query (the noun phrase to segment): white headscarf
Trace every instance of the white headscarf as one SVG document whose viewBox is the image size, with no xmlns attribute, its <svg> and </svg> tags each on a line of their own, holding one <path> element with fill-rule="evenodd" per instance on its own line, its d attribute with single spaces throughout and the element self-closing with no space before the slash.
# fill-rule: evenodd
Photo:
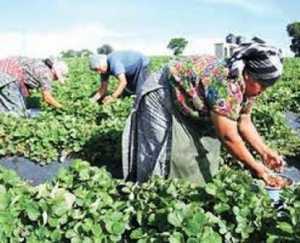
<svg viewBox="0 0 300 243">
<path fill-rule="evenodd" d="M 67 75 L 68 75 L 69 71 L 69 69 L 67 65 L 64 61 L 58 60 L 54 60 L 53 63 L 52 69 L 53 69 L 60 83 L 64 84 L 64 80 Z"/>
<path fill-rule="evenodd" d="M 94 70 L 100 68 L 102 66 L 107 64 L 107 55 L 99 54 L 94 55 L 96 54 L 90 56 L 89 64 L 90 68 L 90 69 Z"/>
</svg>

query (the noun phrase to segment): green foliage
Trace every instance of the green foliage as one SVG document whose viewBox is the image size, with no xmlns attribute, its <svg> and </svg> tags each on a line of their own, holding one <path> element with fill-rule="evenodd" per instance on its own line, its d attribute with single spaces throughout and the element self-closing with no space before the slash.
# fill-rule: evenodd
<svg viewBox="0 0 300 243">
<path fill-rule="evenodd" d="M 282 192 L 281 197 L 284 202 L 282 212 L 279 213 L 275 219 L 273 219 L 272 227 L 268 229 L 267 236 L 268 234 L 268 242 L 300 242 L 300 186 L 298 185 L 297 187 L 291 188 L 286 189 Z"/>
<path fill-rule="evenodd" d="M 272 204 L 263 188 L 247 173 L 225 167 L 205 188 L 196 186 L 180 180 L 164 180 L 160 178 L 154 178 L 147 183 L 140 185 L 113 179 L 104 169 L 92 167 L 86 162 L 77 160 L 68 170 L 63 170 L 53 182 L 36 187 L 32 187 L 24 183 L 12 172 L 0 168 L 0 238 L 2 242 L 120 242 L 124 239 L 130 242 L 286 242 L 298 242 L 300 238 L 300 196 L 299 186 L 285 190 L 281 196 L 284 203 L 284 212 L 278 214 Z M 49 107 L 40 102 L 40 93 L 35 93 L 32 98 L 36 104 L 42 104 L 42 115 L 34 119 L 17 119 L 4 115 L 0 117 L 0 155 L 21 155 L 45 164 L 57 159 L 63 153 L 73 153 L 92 162 L 109 165 L 121 161 L 121 136 L 125 121 L 132 106 L 133 99 L 129 97 L 107 106 L 101 106 L 90 103 L 89 98 L 97 88 L 99 84 L 97 75 L 88 69 L 87 58 L 71 58 L 67 59 L 71 72 L 65 86 L 54 86 L 54 96 L 65 105 L 63 109 L 57 110 Z M 274 87 L 268 89 L 258 100 L 253 113 L 254 121 L 267 143 L 284 155 L 294 155 L 299 151 L 300 143 L 299 139 L 286 124 L 283 113 L 288 110 L 299 113 L 300 109 L 300 60 L 295 58 L 285 60 L 284 75 Z M 151 57 L 151 70 L 158 70 L 168 61 L 170 57 Z M 116 81 L 112 79 L 112 87 Z"/>
<path fill-rule="evenodd" d="M 287 155 L 295 155 L 299 150 L 300 141 L 299 138 L 295 132 L 291 130 L 286 121 L 285 116 L 285 111 L 291 111 L 296 113 L 300 112 L 300 60 L 296 58 L 290 58 L 284 60 L 284 70 L 283 75 L 279 81 L 274 86 L 267 89 L 258 99 L 254 107 L 253 116 L 254 123 L 269 145 L 277 150 L 282 154 Z"/>
<path fill-rule="evenodd" d="M 86 160 L 109 163 L 121 161 L 121 134 L 132 105 L 133 99 L 128 97 L 108 106 L 100 106 L 89 101 L 89 97 L 93 94 L 99 85 L 99 78 L 96 73 L 89 71 L 87 58 L 71 58 L 67 60 L 70 70 L 70 76 L 64 86 L 54 85 L 54 95 L 64 105 L 63 109 L 53 109 L 42 103 L 40 93 L 36 92 L 31 98 L 33 104 L 42 105 L 42 112 L 40 117 L 33 119 L 17 119 L 4 115 L 0 117 L 0 155 L 20 155 L 39 162 L 45 164 L 58 159 L 61 154 L 76 153 Z M 280 81 L 273 87 L 269 88 L 258 100 L 253 113 L 253 119 L 258 129 L 269 145 L 276 149 L 284 155 L 294 155 L 299 151 L 300 143 L 299 137 L 287 126 L 284 115 L 284 111 L 290 110 L 299 114 L 300 109 L 300 59 L 291 58 L 285 60 L 284 74 Z M 152 71 L 158 71 L 171 58 L 164 56 L 152 57 L 150 67 Z M 110 89 L 114 88 L 116 80 L 112 78 Z"/>
<path fill-rule="evenodd" d="M 300 35 L 300 22 L 296 22 L 289 24 L 287 27 L 287 31 L 290 37 L 298 37 L 299 39 Z"/>
<path fill-rule="evenodd" d="M 167 48 L 173 50 L 174 53 L 173 53 L 175 56 L 180 55 L 182 54 L 185 48 L 188 43 L 188 42 L 185 38 L 179 37 L 181 38 L 172 38 L 169 43 L 168 42 Z"/>
<path fill-rule="evenodd" d="M 251 242 L 258 242 L 254 239 L 264 239 L 266 236 L 262 234 L 262 230 L 267 222 L 271 219 L 276 216 L 269 197 L 264 189 L 259 184 L 255 183 L 250 175 L 246 173 L 233 170 L 225 167 L 214 179 L 213 181 L 206 186 L 206 191 L 209 195 L 206 201 L 205 209 L 210 211 L 220 219 L 219 224 L 219 230 L 229 242 L 233 242 L 251 240 Z"/>
<path fill-rule="evenodd" d="M 67 58 L 82 57 L 86 57 L 91 55 L 92 53 L 91 51 L 87 49 L 83 49 L 78 51 L 70 49 L 71 50 L 63 51 L 60 53 L 63 58 Z"/>
<path fill-rule="evenodd" d="M 117 197 L 116 183 L 104 169 L 99 169 L 91 168 L 88 163 L 80 161 L 76 161 L 68 171 L 61 171 L 57 179 L 53 183 L 41 185 L 34 188 L 24 184 L 16 179 L 13 186 L 3 178 L 8 171 L 1 170 L 0 177 L 4 182 L 0 188 L 0 199 L 1 203 L 0 214 L 0 223 L 5 227 L 0 227 L 0 236 L 1 240 L 10 240 L 21 241 L 26 239 L 26 242 L 38 242 L 42 241 L 51 242 L 119 242 L 129 222 L 129 214 L 124 209 L 126 205 L 124 202 L 116 201 Z M 10 176 L 17 177 L 11 174 Z"/>
<path fill-rule="evenodd" d="M 244 172 L 233 170 L 225 167 L 220 172 L 206 187 L 200 187 L 181 180 L 166 180 L 162 178 L 154 177 L 148 182 L 140 185 L 113 179 L 106 170 L 90 166 L 87 162 L 77 160 L 67 169 L 61 170 L 56 179 L 50 183 L 32 187 L 24 183 L 13 173 L 0 167 L 0 234 L 1 242 L 119 242 L 123 240 L 129 242 L 212 242 L 298 242 L 300 238 L 299 224 L 300 220 L 300 196 L 299 186 L 294 188 L 285 190 L 281 196 L 285 204 L 284 213 L 278 214 L 260 183 L 253 181 L 252 177 Z"/>
<path fill-rule="evenodd" d="M 113 161 L 120 161 L 121 133 L 126 119 L 132 105 L 132 98 L 127 98 L 110 106 L 100 106 L 89 101 L 89 98 L 99 85 L 96 75 L 88 70 L 87 59 L 68 59 L 71 72 L 65 86 L 55 86 L 55 95 L 63 104 L 65 108 L 58 110 L 42 104 L 42 113 L 38 118 L 32 119 L 18 118 L 18 119 L 8 116 L 0 116 L 1 125 L 0 132 L 0 155 L 18 155 L 27 157 L 40 163 L 45 164 L 58 159 L 62 153 L 75 153 L 80 152 L 83 156 L 92 155 L 95 150 L 94 156 L 102 157 L 103 160 Z M 115 158 L 110 158 L 114 151 L 118 151 Z M 37 93 L 32 97 L 40 99 L 40 94 Z M 99 137 L 98 143 L 93 142 Z"/>
<path fill-rule="evenodd" d="M 68 58 L 77 57 L 77 52 L 75 50 L 69 49 L 70 50 L 63 51 L 60 53 L 63 58 Z"/>
</svg>

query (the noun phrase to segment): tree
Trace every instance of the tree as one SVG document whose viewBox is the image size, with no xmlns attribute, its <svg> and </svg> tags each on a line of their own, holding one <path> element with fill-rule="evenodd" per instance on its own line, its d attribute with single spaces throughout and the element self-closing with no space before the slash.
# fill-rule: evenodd
<svg viewBox="0 0 300 243">
<path fill-rule="evenodd" d="M 181 37 L 177 38 L 172 38 L 169 43 L 167 47 L 169 49 L 173 50 L 173 54 L 177 56 L 177 55 L 181 55 L 183 52 L 188 43 L 188 41 L 184 38 Z"/>
<path fill-rule="evenodd" d="M 105 44 L 101 46 L 102 47 L 97 48 L 97 53 L 99 54 L 103 54 L 107 55 L 111 53 L 112 51 L 113 53 L 113 49 L 109 44 Z"/>
<path fill-rule="evenodd" d="M 66 51 L 63 51 L 60 53 L 62 57 L 63 58 L 80 57 L 86 57 L 94 53 L 91 53 L 93 52 L 87 49 L 83 49 L 78 51 L 70 49 Z"/>
<path fill-rule="evenodd" d="M 62 51 L 61 54 L 61 56 L 64 58 L 76 57 L 78 56 L 78 52 L 74 50 L 70 49 L 66 51 Z"/>
<path fill-rule="evenodd" d="M 87 49 L 83 49 L 78 52 L 78 56 L 82 57 L 86 57 L 91 55 L 92 53 L 93 55 L 92 51 L 91 51 Z"/>
<path fill-rule="evenodd" d="M 296 22 L 289 24 L 287 27 L 287 31 L 290 37 L 292 38 L 291 41 L 290 49 L 295 53 L 295 57 L 300 57 L 300 22 Z"/>
</svg>

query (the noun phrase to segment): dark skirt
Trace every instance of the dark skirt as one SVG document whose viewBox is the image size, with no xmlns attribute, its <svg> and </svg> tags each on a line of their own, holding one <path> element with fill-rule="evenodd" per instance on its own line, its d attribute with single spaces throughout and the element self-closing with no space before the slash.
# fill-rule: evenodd
<svg viewBox="0 0 300 243">
<path fill-rule="evenodd" d="M 10 75 L 3 73 L 0 72 L 0 112 L 14 115 L 15 116 L 25 116 L 27 115 L 26 111 L 26 107 L 24 98 L 20 90 L 20 88 L 16 79 Z"/>
</svg>

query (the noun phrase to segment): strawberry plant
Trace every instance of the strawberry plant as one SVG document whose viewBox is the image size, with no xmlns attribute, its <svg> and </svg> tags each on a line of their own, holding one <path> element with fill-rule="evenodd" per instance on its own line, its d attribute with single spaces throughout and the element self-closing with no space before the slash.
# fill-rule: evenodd
<svg viewBox="0 0 300 243">
<path fill-rule="evenodd" d="M 49 183 L 33 187 L 20 180 L 13 172 L 0 168 L 0 232 L 1 242 L 121 242 L 125 241 L 130 242 L 237 242 L 299 242 L 299 186 L 294 188 L 286 189 L 281 196 L 284 201 L 284 208 L 280 214 L 276 211 L 262 186 L 254 181 L 248 173 L 231 169 L 224 167 L 211 183 L 204 187 L 200 187 L 181 180 L 167 180 L 157 177 L 144 184 L 135 184 L 114 179 L 105 169 L 90 166 L 87 162 L 77 160 L 68 168 L 60 171 L 56 179 Z"/>
<path fill-rule="evenodd" d="M 42 114 L 36 119 L 17 119 L 6 116 L 1 116 L 0 121 L 2 125 L 0 129 L 0 156 L 17 155 L 26 157 L 42 164 L 46 164 L 58 159 L 62 153 L 79 153 L 82 158 L 93 161 L 119 162 L 121 158 L 121 136 L 125 121 L 132 106 L 132 98 L 125 98 L 109 106 L 100 106 L 89 101 L 89 97 L 93 94 L 99 85 L 99 76 L 94 72 L 90 72 L 86 58 L 72 58 L 67 60 L 70 68 L 70 77 L 63 86 L 54 83 L 54 94 L 64 105 L 64 109 L 54 109 L 39 101 L 41 97 L 37 91 L 32 98 L 36 104 L 42 104 Z M 270 88 L 258 100 L 253 113 L 253 118 L 259 130 L 271 147 L 275 148 L 285 155 L 293 155 L 299 150 L 300 140 L 287 125 L 283 115 L 286 109 L 299 113 L 299 99 L 300 85 L 298 71 L 300 61 L 296 59 L 285 59 L 284 76 L 275 86 Z M 169 57 L 152 57 L 150 66 L 153 71 L 158 70 L 168 61 Z M 113 77 L 111 83 L 113 84 L 117 82 Z M 114 85 L 109 87 L 112 89 Z"/>
<path fill-rule="evenodd" d="M 268 242 L 300 242 L 300 186 L 298 185 L 297 187 L 285 189 L 281 194 L 281 200 L 283 201 L 283 205 L 282 212 L 278 214 L 278 215 L 274 221 L 272 227 L 269 227 L 268 232 Z"/>
<path fill-rule="evenodd" d="M 62 171 L 53 182 L 34 187 L 23 182 L 12 172 L 0 168 L 0 242 L 121 242 L 125 240 L 129 242 L 288 242 L 298 242 L 300 238 L 299 227 L 299 187 L 285 190 L 281 197 L 284 202 L 283 214 L 277 213 L 264 189 L 254 181 L 249 174 L 238 169 L 223 168 L 217 176 L 205 187 L 199 187 L 180 180 L 165 180 L 161 178 L 153 178 L 148 182 L 140 185 L 113 179 L 105 169 L 92 167 L 89 163 L 78 160 L 69 168 Z M 0 116 L 0 155 L 4 157 L 12 155 L 24 156 L 42 164 L 46 164 L 58 159 L 63 154 L 72 154 L 98 165 L 112 166 L 115 170 L 121 166 L 121 136 L 124 125 L 133 103 L 133 97 L 128 97 L 107 106 L 90 103 L 89 98 L 99 85 L 99 77 L 88 69 L 87 60 L 81 58 L 67 59 L 71 72 L 65 86 L 54 85 L 54 94 L 60 102 L 64 104 L 64 109 L 54 109 L 43 104 L 39 92 L 33 93 L 32 105 L 41 105 L 42 113 L 35 119 L 17 118 L 4 115 Z M 294 155 L 298 153 L 300 145 L 300 139 L 286 124 L 284 112 L 288 110 L 299 113 L 300 81 L 300 60 L 294 58 L 285 60 L 284 74 L 279 82 L 273 87 L 269 89 L 258 99 L 253 112 L 253 118 L 258 129 L 269 145 L 285 155 Z M 168 57 L 154 57 L 151 63 L 151 70 L 158 70 L 168 61 Z M 117 80 L 112 79 L 111 90 Z"/>
</svg>

